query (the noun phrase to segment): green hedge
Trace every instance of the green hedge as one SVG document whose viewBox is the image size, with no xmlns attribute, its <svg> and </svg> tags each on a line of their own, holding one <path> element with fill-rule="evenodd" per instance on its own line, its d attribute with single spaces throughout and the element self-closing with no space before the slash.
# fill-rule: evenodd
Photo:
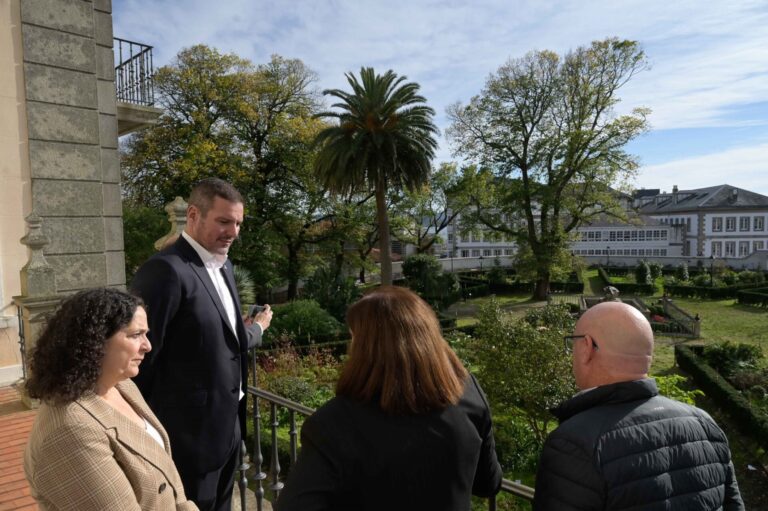
<svg viewBox="0 0 768 511">
<path fill-rule="evenodd" d="M 746 290 L 741 290 L 737 291 L 737 299 L 740 304 L 764 307 L 768 307 L 768 286 L 763 288 L 757 288 Z"/>
<path fill-rule="evenodd" d="M 664 285 L 664 291 L 668 296 L 672 296 L 688 298 L 719 299 L 736 298 L 740 290 L 757 288 L 758 284 L 750 283 L 748 284 L 739 284 L 731 286 L 714 287 L 702 286 Z"/>
<path fill-rule="evenodd" d="M 686 346 L 679 345 L 675 347 L 675 356 L 678 366 L 691 375 L 702 390 L 732 416 L 744 433 L 756 440 L 763 448 L 768 449 L 768 417 L 760 414 L 754 409 L 746 398 L 701 358 L 696 355 L 693 350 Z"/>
<path fill-rule="evenodd" d="M 598 267 L 598 274 L 605 284 L 613 287 L 623 294 L 646 295 L 653 295 L 655 292 L 655 286 L 652 284 L 624 283 L 618 283 L 612 282 L 609 275 L 602 267 Z"/>
</svg>

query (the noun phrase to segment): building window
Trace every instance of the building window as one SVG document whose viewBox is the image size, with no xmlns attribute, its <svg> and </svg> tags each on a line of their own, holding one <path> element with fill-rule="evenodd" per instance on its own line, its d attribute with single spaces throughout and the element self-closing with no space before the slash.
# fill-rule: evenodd
<svg viewBox="0 0 768 511">
<path fill-rule="evenodd" d="M 661 231 L 661 238 L 662 240 L 666 240 L 668 236 L 668 231 L 664 230 L 665 231 Z"/>
<path fill-rule="evenodd" d="M 504 255 L 508 256 L 512 255 L 512 249 L 504 249 Z"/>
<path fill-rule="evenodd" d="M 616 241 L 616 231 L 610 231 L 609 234 L 609 241 Z"/>
<path fill-rule="evenodd" d="M 450 232 L 447 236 L 447 239 L 449 243 L 453 242 L 454 238 L 454 235 L 451 233 Z"/>
<path fill-rule="evenodd" d="M 667 256 L 667 249 L 660 249 L 660 255 L 663 256 Z"/>
<path fill-rule="evenodd" d="M 726 231 L 735 231 L 736 229 L 736 217 L 726 217 Z"/>
<path fill-rule="evenodd" d="M 690 233 L 692 228 L 691 225 L 692 223 L 690 218 L 686 218 L 685 222 L 686 226 L 686 232 Z"/>
<path fill-rule="evenodd" d="M 765 218 L 762 216 L 756 216 L 754 217 L 753 218 L 753 230 L 756 231 L 762 231 L 764 230 L 764 226 Z"/>
<path fill-rule="evenodd" d="M 478 249 L 473 249 L 472 252 L 472 257 L 479 257 L 480 255 L 480 250 Z"/>
<path fill-rule="evenodd" d="M 764 249 L 764 241 L 754 241 L 753 244 L 753 251 L 762 250 Z"/>
<path fill-rule="evenodd" d="M 722 217 L 713 217 L 712 220 L 712 231 L 715 232 L 722 232 L 723 226 L 722 221 Z"/>
<path fill-rule="evenodd" d="M 744 257 L 748 255 L 749 249 L 749 242 L 747 241 L 740 241 L 739 244 L 739 255 L 740 257 Z"/>
<path fill-rule="evenodd" d="M 469 250 L 461 250 L 461 257 L 464 258 L 469 257 Z"/>
<path fill-rule="evenodd" d="M 500 256 L 502 253 L 501 249 L 494 249 L 493 252 L 494 256 Z"/>
<path fill-rule="evenodd" d="M 483 252 L 483 256 L 491 256 L 491 250 L 489 249 L 484 249 Z"/>
<path fill-rule="evenodd" d="M 739 230 L 742 231 L 749 231 L 750 223 L 750 217 L 747 216 L 743 216 L 739 218 Z"/>
<path fill-rule="evenodd" d="M 733 257 L 735 256 L 736 246 L 736 242 L 734 241 L 729 241 L 725 242 L 725 257 Z"/>
<path fill-rule="evenodd" d="M 711 243 L 711 254 L 720 257 L 722 256 L 722 242 L 718 241 L 715 241 Z"/>
</svg>

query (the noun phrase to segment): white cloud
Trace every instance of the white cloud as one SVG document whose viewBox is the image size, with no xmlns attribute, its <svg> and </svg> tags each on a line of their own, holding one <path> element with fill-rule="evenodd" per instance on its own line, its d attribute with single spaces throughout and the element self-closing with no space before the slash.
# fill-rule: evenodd
<svg viewBox="0 0 768 511">
<path fill-rule="evenodd" d="M 768 141 L 751 146 L 735 148 L 702 156 L 674 160 L 660 164 L 648 166 L 641 168 L 637 182 L 637 187 L 652 188 L 660 188 L 670 192 L 673 185 L 678 185 L 680 189 L 695 188 L 728 184 L 763 194 L 768 196 L 768 174 L 765 170 L 766 153 L 768 155 Z"/>
</svg>

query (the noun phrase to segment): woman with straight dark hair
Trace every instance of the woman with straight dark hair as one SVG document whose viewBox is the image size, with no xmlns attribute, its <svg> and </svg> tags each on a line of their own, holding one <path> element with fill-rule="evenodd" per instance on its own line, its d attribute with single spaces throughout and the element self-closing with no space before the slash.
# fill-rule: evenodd
<svg viewBox="0 0 768 511">
<path fill-rule="evenodd" d="M 108 510 L 157 511 L 193 511 L 199 508 L 186 499 L 182 483 L 171 456 L 169 439 L 164 429 L 130 379 L 138 374 L 140 362 L 151 347 L 147 337 L 147 317 L 141 299 L 115 289 L 97 288 L 80 292 L 66 299 L 48 322 L 31 356 L 31 375 L 25 384 L 28 395 L 42 401 L 25 451 L 24 468 L 34 497 L 43 511 L 101 511 Z"/>
<path fill-rule="evenodd" d="M 357 510 L 412 510 L 469 511 L 472 494 L 484 497 L 495 495 L 500 488 L 502 475 L 496 456 L 489 405 L 477 382 L 466 370 L 443 338 L 436 315 L 429 305 L 408 289 L 397 287 L 382 287 L 363 297 L 348 309 L 347 320 L 352 336 L 347 359 L 337 384 L 336 396 L 305 421 L 301 433 L 302 447 L 300 455 L 277 502 L 278 511 Z"/>
</svg>

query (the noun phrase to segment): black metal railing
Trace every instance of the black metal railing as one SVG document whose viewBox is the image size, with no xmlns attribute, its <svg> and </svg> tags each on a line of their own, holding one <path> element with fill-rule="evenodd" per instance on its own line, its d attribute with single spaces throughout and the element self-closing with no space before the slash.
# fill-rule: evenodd
<svg viewBox="0 0 768 511">
<path fill-rule="evenodd" d="M 276 500 L 283 487 L 280 477 L 281 468 L 279 460 L 278 431 L 280 424 L 278 409 L 281 408 L 287 411 L 287 421 L 289 429 L 289 456 L 291 464 L 295 463 L 298 450 L 297 414 L 306 417 L 314 413 L 314 409 L 305 406 L 254 386 L 248 386 L 248 394 L 252 395 L 253 403 L 252 417 L 254 428 L 253 442 L 254 484 L 252 491 L 255 496 L 258 511 L 263 511 L 265 495 L 265 483 Z M 269 421 L 271 441 L 270 448 L 270 465 L 266 474 L 263 469 L 264 458 L 261 446 L 262 433 L 261 428 L 262 421 L 260 400 L 269 404 Z M 534 496 L 534 489 L 514 481 L 503 479 L 500 491 L 531 502 Z M 243 442 L 242 452 L 243 454 L 238 481 L 241 499 L 241 511 L 246 511 L 246 495 L 248 483 L 246 474 L 250 466 L 245 460 L 245 442 Z M 489 511 L 496 511 L 496 497 L 489 499 Z"/>
<path fill-rule="evenodd" d="M 152 46 L 118 38 L 114 38 L 115 44 L 115 80 L 117 101 L 146 106 L 154 106 L 154 76 Z"/>
</svg>

